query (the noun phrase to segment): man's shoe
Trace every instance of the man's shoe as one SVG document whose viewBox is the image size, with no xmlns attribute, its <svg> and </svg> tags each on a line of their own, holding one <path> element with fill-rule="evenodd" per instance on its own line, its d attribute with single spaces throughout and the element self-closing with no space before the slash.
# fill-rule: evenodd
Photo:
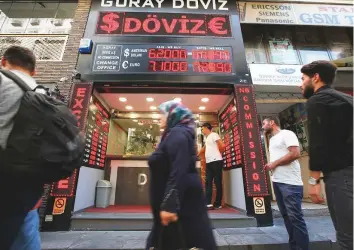
<svg viewBox="0 0 354 250">
<path fill-rule="evenodd" d="M 211 204 L 208 204 L 207 207 L 208 210 L 213 210 L 214 208 L 215 207 Z"/>
<path fill-rule="evenodd" d="M 213 205 L 214 209 L 219 210 L 217 209 L 222 209 L 222 206 L 214 206 Z"/>
</svg>

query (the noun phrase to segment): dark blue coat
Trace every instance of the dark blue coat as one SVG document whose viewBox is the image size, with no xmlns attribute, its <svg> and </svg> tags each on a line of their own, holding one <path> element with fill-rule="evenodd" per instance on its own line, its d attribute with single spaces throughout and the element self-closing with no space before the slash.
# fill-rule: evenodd
<svg viewBox="0 0 354 250">
<path fill-rule="evenodd" d="M 161 250 L 174 250 L 183 247 L 183 240 L 188 248 L 196 247 L 206 250 L 215 250 L 216 246 L 206 208 L 205 198 L 200 177 L 196 169 L 196 164 L 195 133 L 193 129 L 183 125 L 178 125 L 172 128 L 149 159 L 150 175 L 150 201 L 152 208 L 154 219 L 153 227 L 148 239 L 146 249 L 153 247 L 157 247 L 162 244 Z M 179 218 L 178 223 L 173 223 L 164 229 L 161 224 L 159 215 L 160 211 L 165 211 L 177 213 Z"/>
</svg>

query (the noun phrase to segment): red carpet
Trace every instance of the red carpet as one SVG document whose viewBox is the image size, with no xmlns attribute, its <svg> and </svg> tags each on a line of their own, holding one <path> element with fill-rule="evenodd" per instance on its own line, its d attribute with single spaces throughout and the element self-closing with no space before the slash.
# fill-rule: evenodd
<svg viewBox="0 0 354 250">
<path fill-rule="evenodd" d="M 149 206 L 128 206 L 116 205 L 112 205 L 106 208 L 101 208 L 91 207 L 84 210 L 84 212 L 89 212 L 96 213 L 94 212 L 101 213 L 151 213 L 151 210 Z M 210 213 L 229 213 L 240 214 L 238 213 L 240 212 L 235 209 L 228 207 L 227 207 L 217 210 L 211 210 Z"/>
</svg>

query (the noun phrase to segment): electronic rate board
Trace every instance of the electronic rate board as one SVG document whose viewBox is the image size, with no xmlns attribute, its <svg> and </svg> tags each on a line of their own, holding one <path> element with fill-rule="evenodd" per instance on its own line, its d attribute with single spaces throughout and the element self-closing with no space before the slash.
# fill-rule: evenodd
<svg viewBox="0 0 354 250">
<path fill-rule="evenodd" d="M 224 170 L 231 170 L 229 169 L 239 168 L 243 166 L 242 159 L 241 146 L 240 135 L 237 118 L 237 113 L 235 104 L 233 98 L 228 104 L 224 110 L 219 114 L 220 130 L 222 139 L 225 145 L 225 151 L 223 152 Z"/>
<path fill-rule="evenodd" d="M 235 75 L 235 71 L 232 58 L 232 48 L 228 47 L 188 45 L 164 45 L 160 44 L 134 45 L 114 45 L 98 44 L 96 46 L 92 69 L 93 73 L 118 74 L 147 74 L 152 73 L 157 74 L 161 73 L 168 74 L 177 74 L 200 75 L 204 74 L 223 75 Z"/>
</svg>

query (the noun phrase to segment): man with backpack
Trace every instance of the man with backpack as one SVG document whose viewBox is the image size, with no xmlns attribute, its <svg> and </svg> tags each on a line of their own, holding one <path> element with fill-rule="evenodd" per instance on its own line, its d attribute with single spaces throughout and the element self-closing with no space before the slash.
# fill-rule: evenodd
<svg viewBox="0 0 354 250">
<path fill-rule="evenodd" d="M 309 155 L 310 159 L 309 164 L 310 171 L 309 186 L 309 194 L 313 202 L 320 203 L 324 200 L 321 196 L 321 178 L 326 183 L 325 187 L 328 206 L 333 223 L 337 233 L 337 239 L 341 249 L 349 250 L 353 250 L 353 98 L 350 96 L 332 89 L 331 86 L 335 78 L 337 69 L 335 65 L 327 61 L 315 61 L 302 67 L 302 85 L 301 87 L 303 96 L 308 99 L 306 107 L 308 118 L 309 148 Z"/>
<path fill-rule="evenodd" d="M 60 101 L 48 96 L 45 89 L 40 87 L 32 77 L 35 73 L 36 60 L 34 54 L 26 48 L 18 46 L 12 46 L 6 50 L 1 60 L 0 81 L 0 174 L 1 178 L 0 187 L 0 195 L 2 202 L 0 217 L 0 250 L 40 250 L 39 221 L 37 210 L 42 193 L 44 184 L 54 182 L 69 177 L 75 169 L 79 169 L 84 151 L 84 138 L 77 124 L 77 120 L 68 107 Z"/>
</svg>

